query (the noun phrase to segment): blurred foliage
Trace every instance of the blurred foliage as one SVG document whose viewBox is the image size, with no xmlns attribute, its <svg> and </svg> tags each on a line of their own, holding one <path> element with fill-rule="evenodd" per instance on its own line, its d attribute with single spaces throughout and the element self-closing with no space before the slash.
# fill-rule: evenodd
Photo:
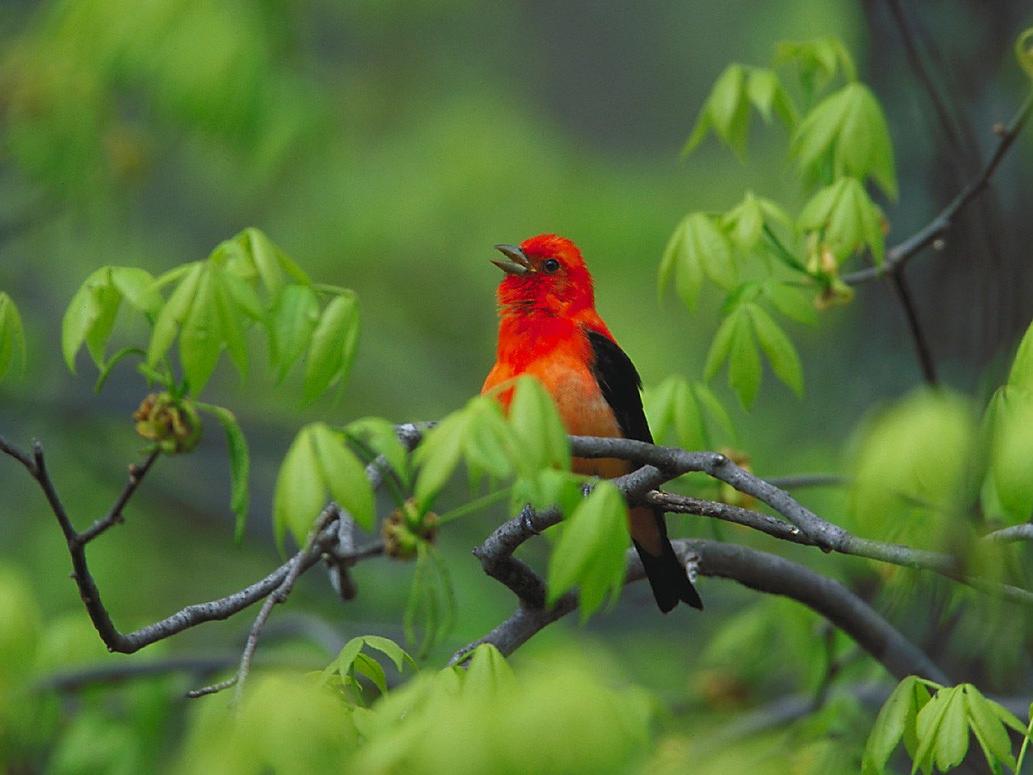
<svg viewBox="0 0 1033 775">
<path fill-rule="evenodd" d="M 356 522 L 396 509 L 405 562 L 367 561 L 353 569 L 360 594 L 343 609 L 328 585 L 303 579 L 290 608 L 315 613 L 263 638 L 259 667 L 235 716 L 220 696 L 184 708 L 182 693 L 233 667 L 247 621 L 205 627 L 131 657 L 105 654 L 64 571 L 68 556 L 43 502 L 14 464 L 0 465 L 6 545 L 0 572 L 0 762 L 13 771 L 306 771 L 347 766 L 358 771 L 583 771 L 848 772 L 885 763 L 908 730 L 880 722 L 855 687 L 887 678 L 801 607 L 704 581 L 709 611 L 686 627 L 656 616 L 646 590 L 628 588 L 613 614 L 552 626 L 519 651 L 514 673 L 496 653 L 480 649 L 467 673 L 434 670 L 458 644 L 479 637 L 513 609 L 510 593 L 487 581 L 468 549 L 522 502 L 600 510 L 547 533 L 613 560 L 626 539 L 607 487 L 584 503 L 548 403 L 524 390 L 510 425 L 490 402 L 468 402 L 489 364 L 494 333 L 489 245 L 555 229 L 581 243 L 596 277 L 600 309 L 646 378 L 648 412 L 658 440 L 694 448 L 741 447 L 761 474 L 854 470 L 855 488 L 801 492 L 807 505 L 867 537 L 896 537 L 951 550 L 985 530 L 1029 519 L 1030 335 L 1003 380 L 1011 330 L 982 348 L 999 360 L 982 378 L 945 335 L 938 350 L 954 392 L 904 395 L 918 379 L 895 312 L 876 290 L 854 293 L 839 281 L 840 267 L 882 257 L 891 218 L 895 236 L 921 224 L 957 191 L 930 121 L 913 121 L 916 91 L 891 29 L 845 0 L 643 6 L 444 2 L 419 4 L 282 0 L 219 3 L 47 0 L 9 3 L 0 39 L 0 431 L 13 440 L 45 439 L 52 467 L 81 527 L 108 507 L 141 443 L 128 417 L 154 389 L 219 421 L 227 442 L 202 432 L 191 455 L 163 458 L 119 528 L 91 547 L 90 560 L 116 621 L 128 628 L 254 582 L 275 564 L 274 532 L 303 541 L 324 498 L 375 454 L 385 454 L 399 477 L 373 505 L 365 488 L 347 488 Z M 1011 610 L 909 572 L 785 548 L 873 600 L 911 636 L 988 693 L 1026 690 L 1032 624 Z M 958 0 L 929 20 L 949 62 L 965 62 L 965 98 L 983 124 L 1017 101 L 1010 44 L 1029 14 L 1013 8 L 994 16 Z M 1000 736 L 960 686 L 942 688 L 945 725 L 929 722 L 924 762 L 947 765 L 958 759 L 961 729 L 1008 767 Z M 603 606 L 624 567 L 554 551 L 551 593 L 579 583 Z M 67 675 L 154 662 L 199 654 L 216 667 L 55 689 Z M 952 298 L 926 273 L 918 281 L 936 303 L 923 314 L 969 327 L 987 305 L 967 284 Z M 824 706 L 800 719 L 747 731 L 738 726 L 791 692 L 826 692 Z M 427 442 L 415 472 L 391 431 L 392 421 L 446 418 Z M 1014 545 L 965 559 L 984 574 L 1031 578 L 1029 557 Z M 672 533 L 723 537 L 771 548 L 749 530 L 672 518 Z M 1020 239 L 1027 220 L 1003 165 L 1000 233 Z M 656 269 L 689 309 L 649 309 Z M 422 669 L 379 664 L 397 652 L 370 632 L 407 640 Z M 1018 288 L 1023 279 L 963 249 L 966 265 Z M 67 378 L 83 345 L 98 366 L 100 395 L 89 397 L 93 375 Z M 716 484 L 689 475 L 675 487 L 720 498 Z M 711 380 L 724 366 L 745 413 Z M 139 418 L 147 444 L 159 442 L 160 416 Z M 761 387 L 765 368 L 786 385 L 806 398 Z M 692 155 L 676 167 L 677 148 L 689 131 Z M 549 568 L 541 547 L 527 546 L 526 560 Z M 723 155 L 704 141 L 711 132 L 734 153 Z M 1015 48 L 1028 71 L 1029 34 Z M 305 498 L 277 496 L 277 481 Z"/>
</svg>

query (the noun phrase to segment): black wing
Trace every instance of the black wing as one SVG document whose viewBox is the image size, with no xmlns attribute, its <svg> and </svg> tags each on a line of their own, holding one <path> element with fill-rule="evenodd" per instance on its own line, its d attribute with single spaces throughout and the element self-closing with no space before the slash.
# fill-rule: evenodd
<svg viewBox="0 0 1033 775">
<path fill-rule="evenodd" d="M 613 411 L 624 437 L 652 443 L 653 439 L 644 412 L 640 394 L 641 380 L 632 362 L 619 346 L 603 334 L 586 329 L 586 334 L 595 354 L 592 370 L 605 399 Z"/>
</svg>

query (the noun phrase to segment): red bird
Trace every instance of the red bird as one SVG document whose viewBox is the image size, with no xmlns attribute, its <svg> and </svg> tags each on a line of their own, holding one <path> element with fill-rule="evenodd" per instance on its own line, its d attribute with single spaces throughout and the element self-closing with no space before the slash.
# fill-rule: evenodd
<svg viewBox="0 0 1033 775">
<path fill-rule="evenodd" d="M 540 380 L 553 397 L 568 434 L 627 438 L 653 442 L 640 398 L 641 380 L 635 368 L 595 309 L 593 281 L 578 247 L 568 239 L 547 233 L 525 240 L 520 246 L 496 245 L 505 258 L 492 261 L 506 273 L 497 291 L 500 318 L 497 359 L 482 388 L 482 395 L 524 373 Z M 660 609 L 666 614 L 681 600 L 700 610 L 703 603 L 670 545 L 662 511 L 646 506 L 632 508 L 629 513 L 629 529 Z M 573 458 L 573 468 L 577 473 L 612 478 L 630 472 L 634 466 L 623 460 Z M 512 391 L 503 391 L 497 398 L 508 406 Z"/>
</svg>

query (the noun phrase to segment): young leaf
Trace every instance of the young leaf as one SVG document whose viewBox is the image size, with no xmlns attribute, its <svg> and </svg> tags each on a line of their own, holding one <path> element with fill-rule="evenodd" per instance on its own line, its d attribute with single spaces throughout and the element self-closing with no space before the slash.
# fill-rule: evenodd
<svg viewBox="0 0 1033 775">
<path fill-rule="evenodd" d="M 565 593 L 576 586 L 580 587 L 580 606 L 582 622 L 603 604 L 607 596 L 615 601 L 623 585 L 625 569 L 624 553 L 628 545 L 627 510 L 623 497 L 613 484 L 605 480 L 597 483 L 591 494 L 579 505 L 565 522 L 562 534 L 549 559 L 547 603 L 553 604 Z"/>
<path fill-rule="evenodd" d="M 304 545 L 309 531 L 326 503 L 326 488 L 312 438 L 311 426 L 307 426 L 297 434 L 280 468 L 275 487 L 273 516 L 275 533 L 278 543 L 282 543 L 285 532 L 289 529 L 298 545 Z"/>
<path fill-rule="evenodd" d="M 993 768 L 996 762 L 1002 763 L 1012 770 L 1016 771 L 1016 765 L 1012 750 L 1012 744 L 1004 725 L 995 713 L 993 706 L 998 704 L 986 698 L 975 686 L 965 685 L 965 698 L 969 723 L 986 755 L 988 765 Z"/>
<path fill-rule="evenodd" d="M 708 129 L 713 129 L 714 133 L 738 153 L 744 153 L 748 129 L 748 104 L 745 98 L 745 68 L 738 64 L 732 64 L 719 76 L 701 111 L 696 124 L 682 152 L 684 156 L 692 152 L 704 138 Z"/>
<path fill-rule="evenodd" d="M 761 346 L 765 353 L 775 374 L 800 397 L 803 392 L 803 375 L 799 357 L 793 344 L 771 317 L 761 307 L 749 303 L 748 308 L 753 321 L 754 329 Z"/>
<path fill-rule="evenodd" d="M 304 351 L 319 320 L 319 303 L 315 292 L 307 285 L 290 284 L 282 288 L 272 311 L 271 324 L 272 362 L 277 371 L 277 380 L 282 382 L 291 367 Z"/>
<path fill-rule="evenodd" d="M 323 423 L 319 422 L 307 426 L 316 452 L 317 459 L 322 478 L 334 500 L 351 514 L 358 524 L 368 530 L 372 529 L 376 518 L 374 496 L 363 465 L 345 444 L 342 438 Z"/>
<path fill-rule="evenodd" d="M 398 671 L 402 672 L 406 664 L 410 665 L 413 669 L 417 667 L 416 661 L 403 649 L 395 642 L 385 637 L 372 635 L 367 635 L 362 638 L 364 645 L 382 653 L 389 658 Z"/>
<path fill-rule="evenodd" d="M 1015 388 L 1033 394 L 1033 323 L 1027 329 L 1016 351 L 1008 377 L 1007 386 Z"/>
<path fill-rule="evenodd" d="M 423 440 L 415 450 L 414 461 L 419 467 L 419 472 L 414 490 L 414 495 L 424 508 L 429 508 L 432 501 L 451 476 L 460 461 L 464 444 L 464 439 L 469 421 L 468 415 L 461 409 L 447 416 L 426 434 Z"/>
<path fill-rule="evenodd" d="M 866 744 L 863 760 L 863 766 L 866 773 L 883 773 L 890 756 L 901 740 L 904 732 L 908 716 L 915 714 L 915 695 L 914 688 L 917 681 L 916 676 L 908 676 L 900 682 L 883 705 L 879 712 Z"/>
<path fill-rule="evenodd" d="M 347 374 L 354 356 L 359 330 L 358 304 L 356 298 L 350 295 L 340 295 L 331 300 L 324 310 L 313 332 L 306 361 L 303 394 L 305 403 L 313 401 L 329 387 Z"/>
<path fill-rule="evenodd" d="M 798 159 L 801 170 L 816 179 L 827 165 L 836 176 L 852 176 L 862 180 L 871 176 L 890 198 L 895 198 L 897 193 L 892 145 L 884 115 L 876 99 L 864 85 L 855 82 L 848 84 L 819 103 L 801 121 L 792 139 L 791 152 Z"/>
<path fill-rule="evenodd" d="M 866 246 L 870 249 L 878 264 L 884 259 L 884 241 L 881 211 L 872 201 L 859 180 L 849 177 L 844 177 L 816 193 L 801 212 L 798 225 L 801 231 L 819 232 L 822 240 L 841 262 L 860 249 Z"/>
<path fill-rule="evenodd" d="M 223 407 L 198 402 L 198 406 L 215 416 L 225 432 L 230 465 L 231 485 L 231 508 L 235 515 L 235 527 L 234 531 L 235 541 L 239 544 L 243 539 L 249 505 L 249 482 L 250 460 L 249 449 L 244 435 L 234 414 L 229 410 Z"/>
<path fill-rule="evenodd" d="M 553 400 L 540 381 L 532 377 L 522 377 L 517 381 L 509 407 L 509 424 L 520 448 L 515 461 L 525 475 L 532 475 L 542 468 L 551 467 L 570 468 L 570 452 L 567 434 Z"/>
<path fill-rule="evenodd" d="M 227 271 L 211 266 L 209 270 L 212 287 L 212 304 L 216 320 L 216 328 L 220 333 L 230 358 L 242 379 L 246 376 L 249 358 L 244 329 L 248 321 L 241 317 L 242 310 L 237 306 L 229 289 L 227 278 L 231 276 Z"/>
<path fill-rule="evenodd" d="M 783 86 L 777 74 L 773 70 L 765 68 L 750 68 L 747 79 L 746 93 L 749 100 L 762 116 L 766 122 L 770 123 L 773 111 L 788 126 L 793 126 L 797 119 L 797 111 L 788 93 Z"/>
<path fill-rule="evenodd" d="M 464 439 L 464 457 L 469 472 L 474 476 L 482 471 L 500 479 L 507 476 L 512 472 L 512 462 L 515 456 L 511 428 L 507 425 L 499 405 L 493 398 L 478 396 L 469 402 L 465 410 L 469 418 Z"/>
<path fill-rule="evenodd" d="M 195 296 L 180 330 L 179 341 L 179 353 L 185 379 L 189 385 L 191 394 L 196 395 L 202 391 L 215 368 L 222 348 L 223 335 L 216 306 L 213 276 L 217 270 L 211 265 L 206 265 L 200 275 Z"/>
<path fill-rule="evenodd" d="M 781 314 L 797 322 L 807 325 L 816 325 L 818 321 L 816 310 L 812 299 L 803 290 L 787 284 L 772 281 L 763 284 L 762 293 Z"/>
<path fill-rule="evenodd" d="M 756 343 L 752 333 L 745 305 L 736 312 L 729 353 L 729 385 L 737 394 L 744 407 L 749 408 L 755 400 L 762 377 L 761 365 Z"/>
<path fill-rule="evenodd" d="M 408 456 L 408 451 L 403 443 L 398 438 L 394 424 L 382 418 L 366 417 L 349 423 L 345 430 L 349 440 L 359 445 L 363 445 L 376 454 L 382 455 L 406 487 L 409 482 L 410 474 Z"/>
<path fill-rule="evenodd" d="M 708 380 L 712 379 L 720 369 L 722 364 L 726 361 L 730 353 L 738 322 L 742 315 L 741 311 L 737 310 L 726 317 L 720 325 L 710 346 L 704 367 L 704 378 Z"/>
<path fill-rule="evenodd" d="M 660 287 L 662 291 L 673 273 L 676 290 L 690 309 L 695 305 L 705 272 L 718 285 L 728 288 L 735 284 L 738 276 L 730 241 L 712 215 L 698 212 L 687 215 L 677 228 L 668 245 L 660 266 Z"/>
<path fill-rule="evenodd" d="M 474 649 L 468 662 L 468 668 L 463 681 L 463 693 L 469 693 L 475 697 L 497 698 L 501 693 L 510 691 L 516 687 L 516 678 L 511 668 L 499 650 L 494 645 L 485 643 L 478 646 Z"/>
<path fill-rule="evenodd" d="M 940 723 L 936 745 L 935 760 L 937 767 L 944 772 L 960 764 L 968 751 L 969 733 L 966 716 L 966 706 L 964 694 L 965 686 L 961 685 L 948 690 L 948 700 Z"/>
<path fill-rule="evenodd" d="M 153 368 L 162 359 L 174 340 L 180 326 L 189 314 L 205 265 L 201 262 L 194 262 L 172 271 L 182 272 L 182 279 L 168 300 L 162 307 L 155 322 L 148 348 L 147 365 Z M 156 284 L 162 282 L 160 277 Z"/>
<path fill-rule="evenodd" d="M 19 313 L 12 299 L 6 293 L 0 292 L 0 381 L 12 370 L 20 372 L 24 369 L 26 354 L 26 348 L 23 327 Z"/>
<path fill-rule="evenodd" d="M 145 270 L 135 267 L 111 267 L 111 282 L 114 287 L 133 308 L 141 312 L 152 315 L 157 313 L 161 307 L 163 302 L 160 295 L 154 286 L 155 281 L 152 275 Z"/>
</svg>

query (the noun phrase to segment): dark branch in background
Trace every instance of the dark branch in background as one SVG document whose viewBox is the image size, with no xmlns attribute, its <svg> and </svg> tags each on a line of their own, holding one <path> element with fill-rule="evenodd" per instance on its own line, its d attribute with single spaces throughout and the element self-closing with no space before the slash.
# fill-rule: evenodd
<svg viewBox="0 0 1033 775">
<path fill-rule="evenodd" d="M 841 276 L 845 283 L 855 285 L 871 281 L 893 272 L 926 247 L 945 235 L 950 229 L 957 214 L 984 190 L 1013 143 L 1027 121 L 1033 106 L 1033 91 L 1026 98 L 1012 120 L 997 133 L 999 138 L 996 148 L 982 169 L 933 220 L 917 232 L 887 251 L 885 261 L 880 265 L 866 268 Z"/>
<path fill-rule="evenodd" d="M 898 299 L 904 312 L 909 332 L 911 336 L 924 380 L 929 386 L 936 386 L 938 382 L 935 365 L 928 340 L 921 325 L 916 306 L 908 284 L 905 279 L 903 265 L 890 275 L 890 279 Z"/>
</svg>

